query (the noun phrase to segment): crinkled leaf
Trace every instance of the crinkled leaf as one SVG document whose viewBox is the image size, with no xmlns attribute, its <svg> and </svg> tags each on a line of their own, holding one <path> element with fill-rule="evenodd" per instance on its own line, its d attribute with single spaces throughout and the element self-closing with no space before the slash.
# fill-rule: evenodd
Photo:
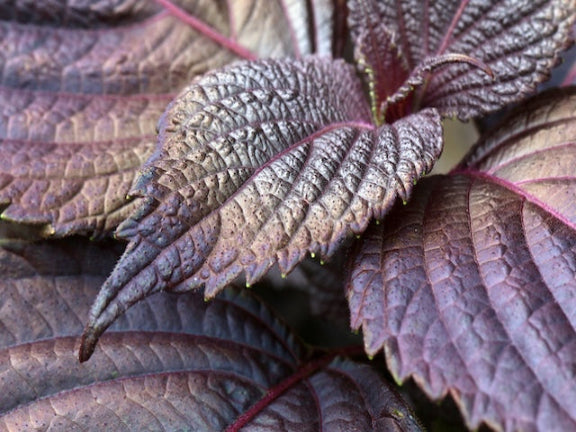
<svg viewBox="0 0 576 432">
<path fill-rule="evenodd" d="M 373 226 L 365 233 L 353 260 L 348 291 L 352 328 L 363 328 L 366 352 L 375 353 L 383 348 L 392 373 L 401 381 L 412 375 L 430 396 L 437 398 L 450 392 L 459 404 L 470 427 L 475 428 L 483 421 L 500 430 L 572 430 L 576 428 L 576 388 L 573 383 L 576 353 L 576 88 L 544 94 L 521 108 L 491 134 L 481 139 L 459 169 L 451 175 L 432 177 L 421 183 L 408 207 L 391 212 L 382 226 Z"/>
<path fill-rule="evenodd" d="M 349 1 L 349 13 L 348 20 L 356 51 L 355 56 L 360 69 L 367 75 L 373 114 L 378 122 L 385 114 L 380 112 L 380 108 L 386 98 L 394 94 L 406 80 L 410 74 L 410 70 L 398 44 L 398 37 L 396 33 L 392 33 L 380 19 L 376 3 L 372 1 Z M 401 117 L 402 111 L 397 117 Z"/>
<path fill-rule="evenodd" d="M 330 54 L 332 38 L 332 6 L 329 0 L 313 1 L 309 9 L 305 0 L 292 2 L 286 8 L 282 1 L 236 2 L 183 0 L 175 3 L 180 8 L 181 16 L 173 16 L 154 1 L 117 0 L 113 2 L 71 2 L 54 0 L 43 2 L 9 2 L 0 6 L 0 205 L 6 208 L 1 217 L 21 222 L 46 225 L 45 234 L 64 235 L 77 232 L 107 233 L 134 210 L 134 203 L 125 200 L 138 168 L 152 153 L 157 121 L 167 104 L 177 92 L 195 76 L 238 59 L 240 54 L 249 50 L 253 56 L 301 55 L 315 50 Z M 193 18 L 196 27 L 180 19 L 182 14 Z"/>
<path fill-rule="evenodd" d="M 0 430 L 86 430 L 90 431 L 197 430 L 207 431 L 238 430 L 243 423 L 245 431 L 292 431 L 349 430 L 353 425 L 358 431 L 421 430 L 408 407 L 389 387 L 386 381 L 370 367 L 347 360 L 331 360 L 331 356 L 309 359 L 303 355 L 306 351 L 260 302 L 253 298 L 228 291 L 208 304 L 198 294 L 153 296 L 128 311 L 102 339 L 99 349 L 89 363 L 78 364 L 74 351 L 90 301 L 118 253 L 109 246 L 76 241 L 10 245 L 11 253 L 0 248 L 0 266 L 5 276 L 0 284 L 0 382 L 4 391 L 0 394 Z"/>
<path fill-rule="evenodd" d="M 163 96 L 112 96 L 100 97 L 0 88 L 0 135 L 0 204 L 9 206 L 2 212 L 2 218 L 28 223 L 47 224 L 45 234 L 65 235 L 75 231 L 94 231 L 99 234 L 114 228 L 135 205 L 126 201 L 136 170 L 153 151 L 154 123 L 171 98 Z"/>
<path fill-rule="evenodd" d="M 353 68 L 340 61 L 310 58 L 301 61 L 275 60 L 247 62 L 205 75 L 188 88 L 169 106 L 160 123 L 159 148 L 136 185 L 134 193 L 145 197 L 144 204 L 133 216 L 119 227 L 118 235 L 131 240 L 126 253 L 96 299 L 85 335 L 81 358 L 87 358 L 102 331 L 127 307 L 144 297 L 160 290 L 185 291 L 204 285 L 209 298 L 245 271 L 248 283 L 254 282 L 277 262 L 282 273 L 287 273 L 310 252 L 329 257 L 349 233 L 363 231 L 372 216 L 382 217 L 398 196 L 406 200 L 415 181 L 432 166 L 442 148 L 442 132 L 439 117 L 435 110 L 426 110 L 377 129 L 369 122 L 370 114 Z"/>
<path fill-rule="evenodd" d="M 575 18 L 576 0 L 538 0 L 528 1 L 506 0 L 445 0 L 430 2 L 415 0 L 397 1 L 383 0 L 376 3 L 379 10 L 379 17 L 389 30 L 397 35 L 400 48 L 408 63 L 410 70 L 414 70 L 427 59 L 450 53 L 462 54 L 481 62 L 490 68 L 494 75 L 494 80 L 482 70 L 465 64 L 456 64 L 436 71 L 422 89 L 415 103 L 420 106 L 433 106 L 438 108 L 443 115 L 456 116 L 465 119 L 493 111 L 521 98 L 535 89 L 536 85 L 547 78 L 550 70 L 557 62 L 559 53 L 569 44 L 570 29 Z M 352 4 L 360 0 L 350 0 Z"/>
</svg>

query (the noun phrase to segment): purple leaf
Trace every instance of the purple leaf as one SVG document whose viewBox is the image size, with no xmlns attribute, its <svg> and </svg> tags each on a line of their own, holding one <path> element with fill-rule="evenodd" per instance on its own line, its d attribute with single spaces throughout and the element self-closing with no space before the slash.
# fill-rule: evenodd
<svg viewBox="0 0 576 432">
<path fill-rule="evenodd" d="M 576 0 L 546 0 L 524 1 L 502 0 L 446 0 L 431 2 L 416 0 L 397 1 L 383 0 L 375 3 L 378 9 L 379 18 L 398 41 L 399 49 L 406 59 L 410 70 L 414 70 L 420 65 L 439 56 L 452 53 L 466 56 L 483 64 L 493 72 L 495 80 L 482 70 L 457 62 L 449 67 L 436 70 L 414 97 L 413 110 L 421 106 L 436 106 L 443 115 L 466 119 L 491 112 L 520 99 L 535 89 L 537 85 L 548 77 L 550 69 L 557 63 L 560 52 L 569 45 L 571 27 L 575 18 Z M 369 3 L 373 1 L 350 0 L 350 4 Z"/>
<path fill-rule="evenodd" d="M 2 218 L 26 223 L 47 224 L 44 235 L 63 235 L 78 231 L 106 232 L 112 229 L 134 209 L 134 204 L 125 202 L 136 170 L 153 151 L 154 122 L 171 98 L 167 96 L 114 96 L 100 97 L 0 88 L 0 103 L 3 108 L 0 116 L 0 204 L 9 206 L 2 212 Z"/>
<path fill-rule="evenodd" d="M 145 197 L 144 204 L 134 215 L 119 227 L 118 236 L 131 240 L 126 253 L 94 303 L 81 352 L 81 359 L 87 359 L 102 331 L 129 306 L 144 297 L 160 290 L 185 291 L 204 285 L 206 296 L 211 297 L 243 272 L 249 284 L 255 282 L 276 262 L 282 273 L 287 273 L 310 252 L 329 257 L 348 235 L 363 231 L 372 216 L 381 218 L 399 196 L 406 201 L 415 181 L 431 168 L 442 148 L 442 133 L 439 116 L 435 110 L 426 110 L 377 129 L 369 122 L 370 114 L 353 68 L 340 61 L 309 58 L 302 61 L 274 60 L 247 62 L 205 75 L 184 91 L 168 108 L 160 123 L 159 148 L 136 185 L 134 194 Z"/>
<path fill-rule="evenodd" d="M 386 430 L 421 431 L 410 409 L 396 394 L 382 377 L 370 367 L 344 359 L 334 359 L 335 354 L 314 358 L 305 357 L 306 351 L 286 328 L 257 299 L 229 290 L 207 304 L 199 294 L 152 296 L 128 311 L 102 339 L 100 346 L 90 362 L 79 365 L 74 353 L 90 301 L 118 253 L 108 245 L 75 240 L 30 244 L 9 244 L 12 253 L 0 248 L 0 267 L 5 276 L 0 284 L 0 348 L 2 393 L 0 397 L 0 430 L 26 430 L 49 427 L 60 430 L 122 430 L 126 431 L 191 429 L 206 431 L 238 430 L 249 431 L 290 431 L 349 430 L 353 425 L 358 431 Z"/>
<path fill-rule="evenodd" d="M 449 393 L 456 399 L 471 429 L 485 422 L 499 430 L 571 430 L 576 428 L 576 388 L 573 384 L 576 353 L 576 211 L 576 88 L 544 94 L 525 104 L 490 134 L 480 140 L 458 170 L 447 176 L 438 176 L 423 180 L 409 206 L 391 211 L 384 225 L 370 227 L 356 250 L 348 288 L 352 328 L 363 328 L 366 351 L 372 355 L 383 348 L 391 371 L 399 381 L 412 376 L 431 397 L 438 398 Z"/>
<path fill-rule="evenodd" d="M 303 0 L 288 2 L 278 0 L 256 4 L 227 4 L 228 10 L 224 12 L 217 10 L 223 8 L 205 1 L 202 6 L 213 8 L 221 15 L 213 23 L 221 25 L 227 17 L 227 29 L 216 29 L 181 8 L 172 0 L 154 0 L 168 11 L 197 31 L 205 38 L 210 39 L 229 51 L 243 58 L 254 60 L 255 55 L 245 48 L 254 46 L 261 57 L 293 56 L 298 57 L 313 53 L 329 55 L 333 52 L 332 40 L 336 37 L 333 33 L 333 17 L 334 11 L 333 0 L 317 0 L 307 1 Z M 197 15 L 197 11 L 191 10 Z"/>
<path fill-rule="evenodd" d="M 262 2 L 252 8 L 239 2 L 220 5 L 208 0 L 176 2 L 180 11 L 227 41 L 226 45 L 175 17 L 154 2 L 119 1 L 109 2 L 74 4 L 60 1 L 40 2 L 19 2 L 0 7 L 0 111 L 0 206 L 4 207 L 3 218 L 21 222 L 45 225 L 44 235 L 65 235 L 78 232 L 89 232 L 98 235 L 108 233 L 131 213 L 135 203 L 125 200 L 138 168 L 152 153 L 157 120 L 174 94 L 198 75 L 238 59 L 237 52 L 249 50 L 252 56 L 302 55 L 317 50 L 327 54 L 331 52 L 333 10 L 329 1 L 316 1 L 307 9 L 304 0 L 290 3 L 285 9 L 283 1 Z"/>
<path fill-rule="evenodd" d="M 408 64 L 398 44 L 397 34 L 392 32 L 380 21 L 376 3 L 372 1 L 349 1 L 350 10 L 348 19 L 352 37 L 355 43 L 355 56 L 360 69 L 367 75 L 373 114 L 374 118 L 380 123 L 384 122 L 386 114 L 379 109 L 388 97 L 393 95 L 409 77 L 410 71 Z M 400 109 L 398 113 L 393 113 L 392 118 L 400 118 L 408 109 Z"/>
</svg>

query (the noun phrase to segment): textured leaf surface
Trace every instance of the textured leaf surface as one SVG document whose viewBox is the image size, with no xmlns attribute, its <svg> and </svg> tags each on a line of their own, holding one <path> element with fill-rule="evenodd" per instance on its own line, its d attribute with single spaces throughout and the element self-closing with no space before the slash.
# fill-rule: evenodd
<svg viewBox="0 0 576 432">
<path fill-rule="evenodd" d="M 383 378 L 369 367 L 346 360 L 321 361 L 304 358 L 305 351 L 259 301 L 229 291 L 208 304 L 198 294 L 154 296 L 139 304 L 118 320 L 112 331 L 102 338 L 100 348 L 89 363 L 79 364 L 74 354 L 83 320 L 91 300 L 118 253 L 110 246 L 92 244 L 76 239 L 72 242 L 10 245 L 12 252 L 0 249 L 0 266 L 4 276 L 0 285 L 0 384 L 4 390 L 0 396 L 0 430 L 81 430 L 88 431 L 199 430 L 206 431 L 239 430 L 241 418 L 245 431 L 348 431 L 352 426 L 361 431 L 420 430 L 408 406 L 390 390 Z"/>
<path fill-rule="evenodd" d="M 443 115 L 456 116 L 464 119 L 493 111 L 511 102 L 516 101 L 535 89 L 536 85 L 547 77 L 550 69 L 557 61 L 559 52 L 567 46 L 572 24 L 575 18 L 576 2 L 572 0 L 539 0 L 529 1 L 507 0 L 447 0 L 428 2 L 417 0 L 396 1 L 386 0 L 377 3 L 382 21 L 390 30 L 398 35 L 400 50 L 406 58 L 410 69 L 414 69 L 427 58 L 449 53 L 463 54 L 480 61 L 491 68 L 495 76 L 494 80 L 481 70 L 462 64 L 439 70 L 434 73 L 420 96 L 422 105 L 438 107 Z M 367 0 L 361 1 L 355 0 L 351 3 L 372 3 Z"/>
<path fill-rule="evenodd" d="M 391 370 L 400 381 L 412 375 L 428 394 L 437 398 L 450 392 L 459 404 L 470 426 L 474 428 L 484 421 L 501 430 L 571 430 L 576 428 L 576 392 L 574 371 L 576 346 L 576 89 L 543 94 L 521 108 L 490 135 L 480 140 L 458 171 L 448 176 L 432 177 L 421 183 L 409 206 L 390 213 L 383 226 L 373 226 L 366 233 L 355 254 L 348 291 L 352 327 L 364 329 L 365 349 L 370 353 L 384 350 Z"/>
<path fill-rule="evenodd" d="M 2 214 L 2 218 L 29 223 L 49 224 L 45 233 L 62 235 L 77 231 L 105 232 L 113 228 L 134 208 L 132 203 L 125 207 L 126 201 L 136 170 L 153 151 L 154 123 L 171 98 L 163 96 L 99 97 L 0 88 L 0 103 L 3 108 L 0 116 L 0 203 L 7 207 Z"/>
<path fill-rule="evenodd" d="M 370 114 L 354 70 L 343 62 L 309 58 L 302 61 L 268 61 L 248 62 L 205 75 L 185 91 L 169 106 L 160 124 L 159 149 L 137 183 L 134 194 L 146 196 L 145 203 L 134 216 L 119 227 L 118 235 L 131 241 L 124 256 L 95 301 L 80 358 L 86 358 L 101 332 L 127 307 L 145 296 L 160 290 L 185 291 L 204 285 L 209 298 L 243 272 L 251 284 L 277 262 L 282 273 L 287 273 L 309 252 L 329 256 L 350 233 L 363 231 L 372 216 L 381 217 L 398 196 L 406 201 L 415 180 L 431 168 L 442 147 L 442 133 L 438 113 L 428 110 L 376 129 L 370 122 Z"/>
<path fill-rule="evenodd" d="M 194 19 L 195 27 L 170 14 L 154 1 L 117 0 L 113 2 L 71 2 L 53 0 L 44 2 L 3 2 L 0 7 L 0 205 L 5 208 L 2 217 L 20 222 L 46 224 L 45 234 L 65 235 L 75 232 L 108 233 L 133 210 L 134 204 L 125 200 L 137 170 L 152 153 L 157 121 L 167 104 L 177 92 L 195 76 L 238 59 L 238 53 L 232 48 L 239 47 L 255 56 L 301 55 L 315 50 L 330 54 L 332 39 L 332 3 L 326 0 L 314 1 L 308 9 L 304 0 L 292 2 L 286 8 L 283 1 L 260 1 L 247 3 L 218 1 L 182 1 L 176 3 L 182 13 Z M 210 38 L 198 24 L 206 26 L 221 39 Z"/>
<path fill-rule="evenodd" d="M 410 73 L 409 67 L 398 44 L 398 35 L 390 31 L 388 27 L 381 21 L 376 1 L 349 1 L 349 13 L 348 20 L 352 37 L 355 47 L 355 56 L 361 70 L 367 75 L 373 114 L 377 121 L 384 120 L 384 114 L 379 111 L 382 104 L 389 96 L 393 95 L 406 80 Z"/>
</svg>

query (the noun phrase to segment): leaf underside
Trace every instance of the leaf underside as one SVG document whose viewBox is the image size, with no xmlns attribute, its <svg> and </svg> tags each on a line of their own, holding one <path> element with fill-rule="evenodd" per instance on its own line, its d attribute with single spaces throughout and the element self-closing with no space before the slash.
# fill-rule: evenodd
<svg viewBox="0 0 576 432">
<path fill-rule="evenodd" d="M 12 252 L 0 249 L 0 266 L 8 272 L 0 284 L 0 359 L 2 388 L 11 390 L 0 393 L 0 431 L 43 429 L 100 431 L 185 430 L 222 431 L 227 427 L 237 431 L 242 417 L 245 431 L 292 431 L 349 430 L 352 426 L 360 431 L 421 430 L 408 407 L 371 367 L 341 359 L 317 363 L 304 357 L 305 350 L 267 308 L 255 299 L 230 290 L 208 304 L 197 294 L 153 296 L 127 312 L 102 339 L 99 350 L 89 363 L 79 364 L 74 353 L 90 302 L 118 254 L 107 245 L 92 244 L 77 239 L 73 241 L 10 245 Z M 274 391 L 276 398 L 265 400 Z"/>
<path fill-rule="evenodd" d="M 174 3 L 197 20 L 225 38 L 228 46 L 214 40 L 166 11 L 153 1 L 143 2 L 119 0 L 112 5 L 107 2 L 81 5 L 60 1 L 0 5 L 0 161 L 0 207 L 4 219 L 25 223 L 45 225 L 44 234 L 62 236 L 80 232 L 97 236 L 109 233 L 135 209 L 135 203 L 126 199 L 138 169 L 153 152 L 158 119 L 173 96 L 196 76 L 239 59 L 228 47 L 235 44 L 262 56 L 300 55 L 316 51 L 330 54 L 332 37 L 332 5 L 325 1 L 315 2 L 312 8 L 302 8 L 304 1 L 293 2 L 285 9 L 281 1 L 261 1 L 248 7 L 238 2 L 232 3 L 184 0 Z"/>
<path fill-rule="evenodd" d="M 439 115 L 433 110 L 426 110 L 377 129 L 370 122 L 370 113 L 353 68 L 343 62 L 310 57 L 302 61 L 270 60 L 243 63 L 204 76 L 183 92 L 168 108 L 160 123 L 159 149 L 146 168 L 132 193 L 144 197 L 144 205 L 118 229 L 118 236 L 131 240 L 126 253 L 96 299 L 86 333 L 81 358 L 87 358 L 101 332 L 124 310 L 139 299 L 161 290 L 184 291 L 203 286 L 207 297 L 211 297 L 244 272 L 248 284 L 255 282 L 276 262 L 282 273 L 287 273 L 310 252 L 329 257 L 352 232 L 362 232 L 372 216 L 381 217 L 399 196 L 406 201 L 415 181 L 432 167 L 442 148 L 442 133 Z"/>
<path fill-rule="evenodd" d="M 472 429 L 485 422 L 499 430 L 571 430 L 576 428 L 576 388 L 573 384 L 576 350 L 576 88 L 542 94 L 520 108 L 498 128 L 480 140 L 459 168 L 450 175 L 432 177 L 422 182 L 409 205 L 391 212 L 383 225 L 370 227 L 360 241 L 352 262 L 348 290 L 352 328 L 363 328 L 366 352 L 373 354 L 383 348 L 391 372 L 401 381 L 412 375 L 430 396 L 437 398 L 451 392 Z"/>
<path fill-rule="evenodd" d="M 494 75 L 494 79 L 481 69 L 471 67 L 467 64 L 454 64 L 433 73 L 417 98 L 416 107 L 436 107 L 444 116 L 457 116 L 463 120 L 494 111 L 508 104 L 519 100 L 536 89 L 537 84 L 548 78 L 550 69 L 558 62 L 560 52 L 569 45 L 571 29 L 575 19 L 576 0 L 542 0 L 526 1 L 504 0 L 469 0 L 459 1 L 445 0 L 430 2 L 415 0 L 396 1 L 350 0 L 353 10 L 367 7 L 377 9 L 379 23 L 387 28 L 393 35 L 410 71 L 414 70 L 428 60 L 449 53 L 463 54 L 489 67 Z"/>
</svg>

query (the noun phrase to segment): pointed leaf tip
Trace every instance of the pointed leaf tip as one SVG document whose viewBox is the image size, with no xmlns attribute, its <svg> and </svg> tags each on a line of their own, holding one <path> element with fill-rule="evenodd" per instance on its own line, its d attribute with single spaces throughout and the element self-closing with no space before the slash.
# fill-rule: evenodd
<svg viewBox="0 0 576 432">
<path fill-rule="evenodd" d="M 441 118 L 436 110 L 428 109 L 378 128 L 370 123 L 371 113 L 354 68 L 341 61 L 308 58 L 303 60 L 264 60 L 240 63 L 225 69 L 208 73 L 187 89 L 169 106 L 160 123 L 161 149 L 139 187 L 145 193 L 140 210 L 121 227 L 121 234 L 130 241 L 126 251 L 96 300 L 104 307 L 93 315 L 102 325 L 111 323 L 119 313 L 140 299 L 162 290 L 185 291 L 204 286 L 206 296 L 213 297 L 225 286 L 244 273 L 248 284 L 254 283 L 276 264 L 286 274 L 311 252 L 326 260 L 349 235 L 363 230 L 373 216 L 383 217 L 399 195 L 406 200 L 412 189 L 414 180 L 430 170 L 443 148 Z"/>
<path fill-rule="evenodd" d="M 273 424 L 264 430 L 277 430 L 278 423 L 285 432 L 312 430 L 348 430 L 351 423 L 360 432 L 373 431 L 375 421 L 383 426 L 377 430 L 411 430 L 403 426 L 413 410 L 394 392 L 394 386 L 375 369 L 343 358 L 335 358 L 336 352 L 314 356 L 265 304 L 253 296 L 230 289 L 210 303 L 204 303 L 199 293 L 151 296 L 129 311 L 102 341 L 102 355 L 93 355 L 88 364 L 80 365 L 74 356 L 81 328 L 79 318 L 86 315 L 90 299 L 94 297 L 103 276 L 109 272 L 117 259 L 117 248 L 89 243 L 83 240 L 38 242 L 33 245 L 12 245 L 12 251 L 0 248 L 0 264 L 3 270 L 0 293 L 0 358 L 12 360 L 2 362 L 0 402 L 0 430 L 34 430 L 43 429 L 99 431 L 190 430 L 211 431 L 261 429 L 261 419 L 273 419 Z M 88 328 L 82 339 L 81 362 L 90 357 L 94 339 L 94 328 Z M 206 411 L 207 400 L 211 409 Z"/>
<path fill-rule="evenodd" d="M 80 363 L 88 361 L 93 354 L 99 338 L 102 332 L 97 332 L 93 327 L 87 327 L 84 331 L 81 337 L 80 346 L 78 356 Z"/>
<path fill-rule="evenodd" d="M 391 373 L 400 381 L 412 376 L 431 397 L 440 398 L 449 393 L 454 395 L 470 429 L 475 429 L 485 422 L 500 430 L 576 430 L 575 392 L 573 366 L 576 353 L 576 294 L 576 136 L 576 87 L 545 92 L 517 107 L 505 121 L 481 138 L 459 167 L 448 176 L 434 176 L 423 179 L 408 205 L 395 207 L 382 226 L 372 225 L 364 234 L 351 258 L 347 290 L 352 326 L 362 326 L 366 352 L 384 351 Z M 540 404 L 543 399 L 557 401 L 552 404 Z"/>
</svg>

